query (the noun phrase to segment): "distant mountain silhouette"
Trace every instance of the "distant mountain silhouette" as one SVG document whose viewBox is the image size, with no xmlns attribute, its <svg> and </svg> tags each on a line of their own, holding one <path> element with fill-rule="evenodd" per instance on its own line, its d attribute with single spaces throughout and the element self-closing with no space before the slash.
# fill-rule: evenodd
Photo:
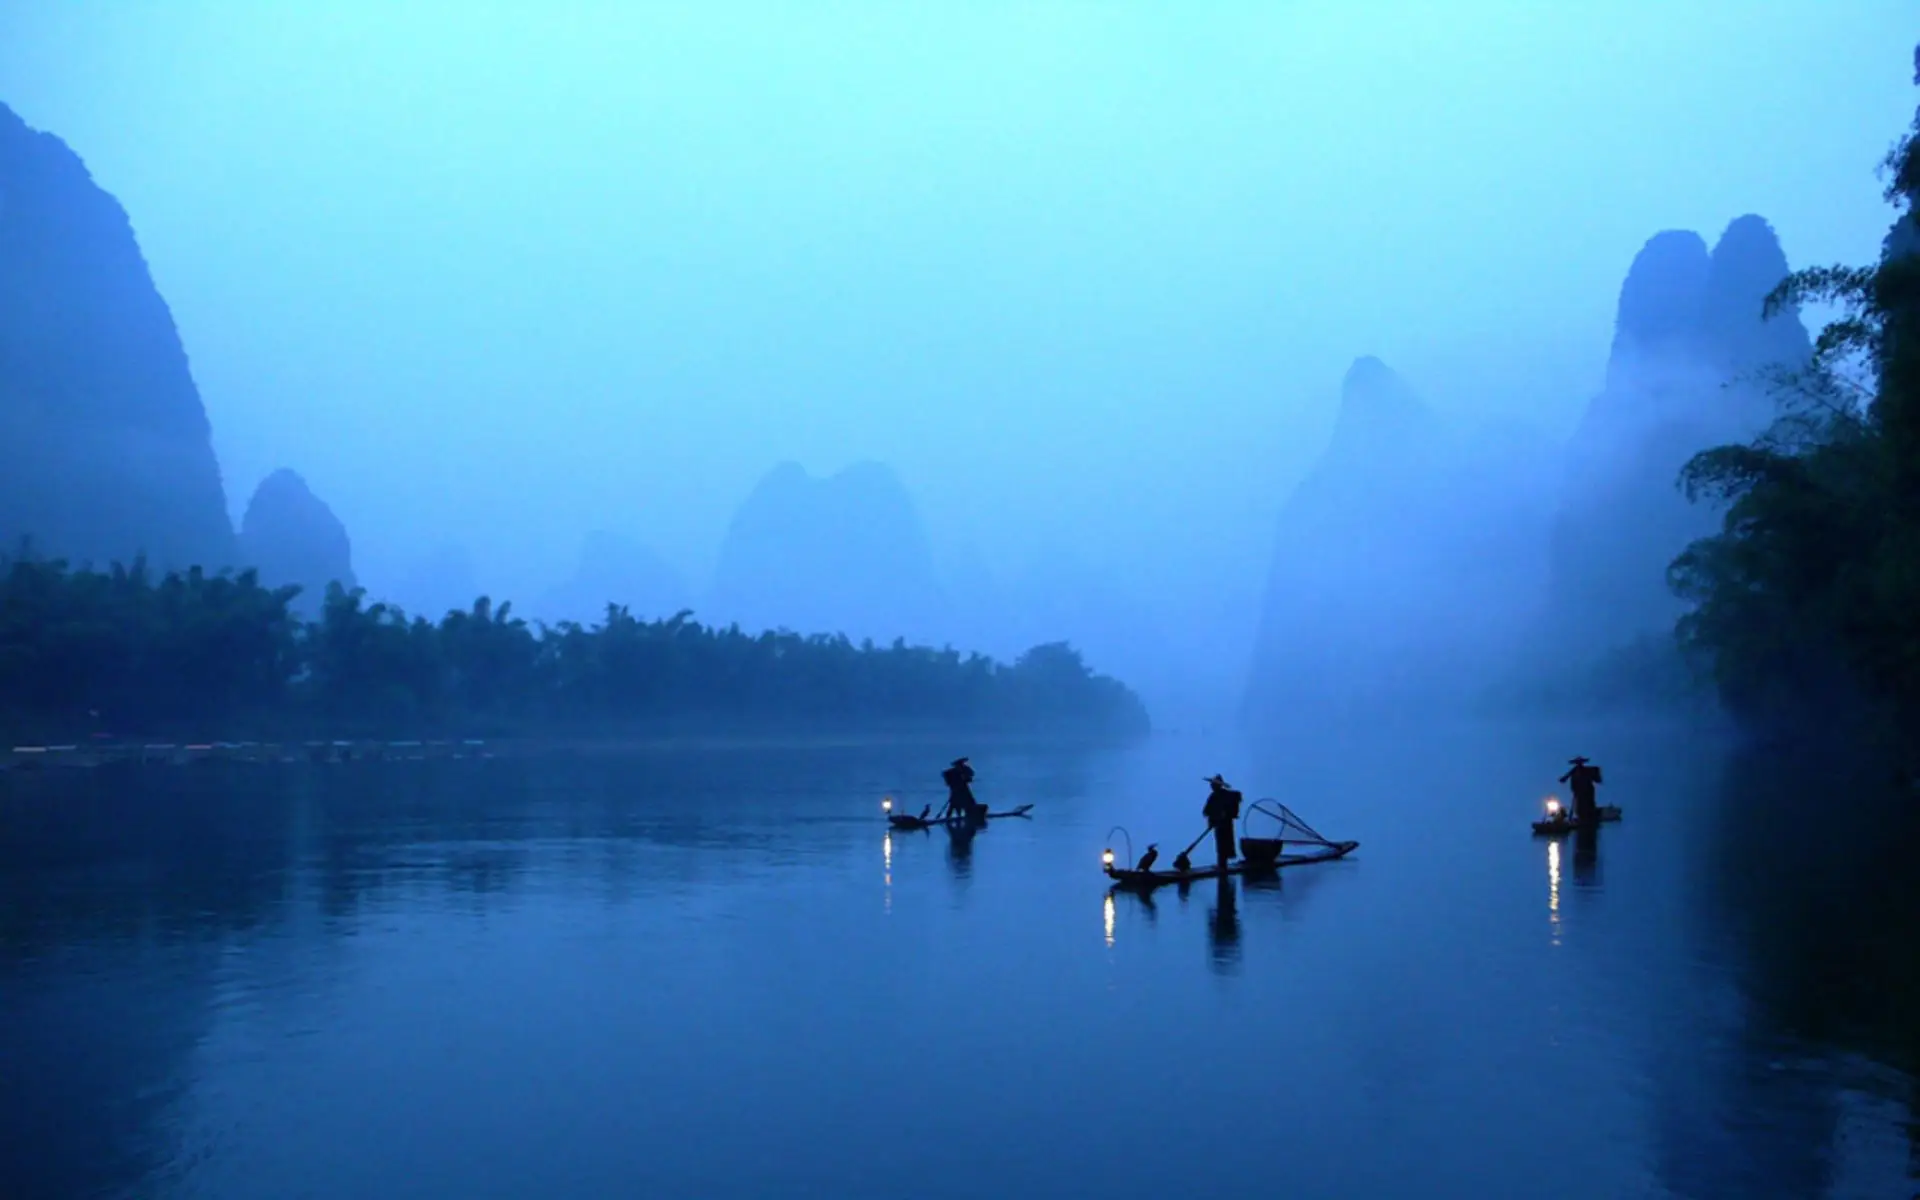
<svg viewBox="0 0 1920 1200">
<path fill-rule="evenodd" d="M 899 638 L 945 642 L 948 605 L 938 581 L 927 537 L 911 498 L 891 469 L 879 463 L 860 463 L 818 480 L 794 462 L 782 463 L 762 479 L 736 513 L 723 542 L 713 584 L 698 612 L 700 620 L 723 625 L 733 621 L 750 630 L 784 627 L 803 633 L 843 632 L 855 641 L 869 637 L 883 644 Z"/>
<path fill-rule="evenodd" d="M 472 556 L 463 545 L 444 543 L 428 551 L 401 569 L 390 586 L 381 589 L 378 598 L 396 604 L 410 617 L 422 617 L 436 623 L 450 611 L 468 611 L 483 593 Z"/>
<path fill-rule="evenodd" d="M 348 590 L 356 586 L 348 532 L 329 507 L 311 491 L 301 475 L 284 468 L 269 474 L 257 487 L 244 514 L 239 533 L 239 555 L 242 562 L 258 570 L 262 582 L 273 587 L 295 583 L 303 589 L 294 608 L 310 616 L 320 611 L 329 583 L 337 581 Z"/>
<path fill-rule="evenodd" d="M 1534 617 L 1544 584 L 1546 524 L 1554 447 L 1543 435 L 1513 422 L 1460 430 L 1443 421 L 1386 364 L 1368 356 L 1355 361 L 1343 382 L 1341 406 L 1328 448 L 1282 507 L 1246 698 L 1251 715 L 1262 717 L 1307 706 L 1322 713 L 1398 702 L 1458 698 L 1495 663 L 1506 663 L 1519 649 L 1518 630 Z"/>
<path fill-rule="evenodd" d="M 975 546 L 965 545 L 947 551 L 941 575 L 949 595 L 957 598 L 952 607 L 952 642 L 956 647 L 988 654 L 1010 662 L 1032 646 L 1061 641 L 1069 642 L 1095 671 L 1125 680 L 1150 711 L 1176 713 L 1185 719 L 1209 701 L 1217 705 L 1224 686 L 1218 679 L 1207 679 L 1208 668 L 1218 668 L 1220 630 L 1186 628 L 1167 618 L 1164 605 L 1149 605 L 1110 570 L 1100 568 L 1070 542 L 1048 541 L 1009 569 L 994 571 Z M 1229 677 L 1239 675 L 1240 663 L 1214 672 Z"/>
<path fill-rule="evenodd" d="M 585 537 L 575 575 L 545 595 L 534 615 L 549 621 L 572 620 L 591 627 L 604 619 L 608 603 L 624 605 L 637 619 L 648 620 L 668 617 L 692 604 L 691 589 L 676 571 L 649 548 L 619 534 L 596 530 Z"/>
<path fill-rule="evenodd" d="M 1079 648 L 1097 670 L 1122 676 L 1136 687 L 1152 683 L 1155 668 L 1163 667 L 1169 631 L 1112 573 L 1096 566 L 1071 545 L 1057 543 L 1044 546 L 1010 581 L 1002 602 L 1007 603 L 1006 622 L 1016 641 L 1024 646 L 1064 640 Z"/>
<path fill-rule="evenodd" d="M 1811 356 L 1808 333 L 1795 312 L 1761 321 L 1763 299 L 1790 271 L 1772 227 L 1756 215 L 1733 220 L 1712 250 L 1692 231 L 1666 231 L 1649 240 L 1634 260 L 1623 285 L 1605 386 L 1592 400 L 1569 445 L 1564 499 L 1552 535 L 1551 639 L 1576 651 L 1599 651 L 1670 629 L 1684 607 L 1666 588 L 1666 566 L 1689 542 L 1718 528 L 1719 515 L 1710 506 L 1689 504 L 1675 483 L 1690 456 L 1713 445 L 1749 440 L 1767 427 L 1777 410 L 1775 373 L 1802 368 Z"/>
<path fill-rule="evenodd" d="M 54 135 L 35 131 L 0 104 L 0 537 L 9 549 L 25 536 L 39 552 L 102 565 L 144 553 L 156 567 L 230 566 L 236 549 L 208 421 L 169 309 L 157 291 L 123 208 L 94 182 L 79 157 Z"/>
</svg>

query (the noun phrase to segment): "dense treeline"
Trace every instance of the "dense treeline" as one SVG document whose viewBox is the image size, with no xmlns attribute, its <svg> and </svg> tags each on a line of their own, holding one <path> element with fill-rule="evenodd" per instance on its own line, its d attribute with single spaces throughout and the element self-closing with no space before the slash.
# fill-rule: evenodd
<svg viewBox="0 0 1920 1200">
<path fill-rule="evenodd" d="M 316 620 L 306 622 L 288 608 L 299 588 L 263 588 L 254 572 L 209 575 L 197 569 L 156 578 L 141 563 L 97 573 L 23 556 L 0 561 L 0 716 L 22 730 L 135 732 L 295 727 L 389 733 L 459 726 L 501 733 L 572 725 L 690 723 L 887 727 L 924 723 L 980 729 L 1063 730 L 1110 736 L 1142 733 L 1148 721 L 1137 696 L 1115 680 L 1093 673 L 1065 642 L 1036 646 L 1010 666 L 950 649 L 852 644 L 846 637 L 706 628 L 682 614 L 643 622 L 616 605 L 591 629 L 571 622 L 536 628 L 485 598 L 434 623 L 333 585 Z"/>
<path fill-rule="evenodd" d="M 1689 494 L 1729 502 L 1721 533 L 1693 544 L 1671 568 L 1671 583 L 1696 606 L 1680 623 L 1681 640 L 1708 663 L 1724 700 L 1734 712 L 1755 722 L 1806 729 L 1809 721 L 1831 726 L 1837 713 L 1864 718 L 1905 747 L 1920 745 L 1920 555 L 1920 212 L 1920 117 L 1885 159 L 1886 197 L 1898 213 L 1877 265 L 1810 269 L 1793 274 L 1768 300 L 1769 309 L 1818 301 L 1838 306 L 1842 315 L 1819 335 L 1811 369 L 1789 382 L 1786 411 L 1772 430 L 1753 444 L 1712 448 L 1693 459 L 1682 477 Z"/>
</svg>

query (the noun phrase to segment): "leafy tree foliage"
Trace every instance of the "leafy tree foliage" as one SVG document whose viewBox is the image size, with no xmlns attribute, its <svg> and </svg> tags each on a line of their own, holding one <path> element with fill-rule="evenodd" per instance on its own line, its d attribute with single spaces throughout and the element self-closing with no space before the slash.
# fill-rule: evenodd
<svg viewBox="0 0 1920 1200">
<path fill-rule="evenodd" d="M 1920 731 L 1920 206 L 1920 116 L 1885 158 L 1886 197 L 1898 214 L 1878 264 L 1866 267 L 1826 267 L 1796 272 L 1767 299 L 1769 310 L 1812 302 L 1835 305 L 1842 314 L 1818 336 L 1811 369 L 1791 380 L 1783 416 L 1767 434 L 1752 444 L 1711 448 L 1688 463 L 1681 482 L 1691 498 L 1710 497 L 1728 503 L 1721 532 L 1693 544 L 1669 569 L 1671 586 L 1696 607 L 1679 623 L 1681 641 L 1709 665 L 1724 698 L 1736 713 L 1764 721 L 1802 721 L 1815 714 L 1831 716 L 1833 699 L 1853 700 L 1894 733 Z"/>
<path fill-rule="evenodd" d="M 304 621 L 290 609 L 297 587 L 263 588 L 254 572 L 209 576 L 198 570 L 155 578 L 141 561 L 100 574 L 23 554 L 0 562 L 0 716 L 46 730 L 93 726 L 121 732 L 299 722 L 311 727 L 388 733 L 458 726 L 502 730 L 612 722 L 747 722 L 768 724 L 893 726 L 924 721 L 980 729 L 1061 729 L 1107 736 L 1144 732 L 1148 721 L 1138 698 L 1119 682 L 1093 673 L 1065 642 L 1034 647 L 1010 666 L 949 648 L 851 643 L 846 637 L 705 627 L 683 611 L 665 620 L 642 621 L 617 604 L 592 628 L 571 622 L 536 628 L 484 597 L 434 623 L 333 584 L 315 621 Z"/>
</svg>

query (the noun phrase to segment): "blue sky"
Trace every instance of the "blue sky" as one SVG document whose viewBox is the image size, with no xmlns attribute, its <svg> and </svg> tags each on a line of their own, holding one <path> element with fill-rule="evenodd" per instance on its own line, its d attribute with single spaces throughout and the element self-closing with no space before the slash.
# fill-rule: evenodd
<svg viewBox="0 0 1920 1200">
<path fill-rule="evenodd" d="M 943 549 L 971 544 L 1002 569 L 1064 542 L 1135 583 L 1251 600 L 1280 501 L 1325 442 L 1346 364 L 1377 353 L 1450 414 L 1516 414 L 1563 433 L 1600 380 L 1620 278 L 1642 241 L 1664 227 L 1717 232 L 1748 210 L 1770 218 L 1795 264 L 1867 257 L 1888 222 L 1871 170 L 1912 113 L 1913 6 L 1898 2 L 939 4 L 171 3 L 7 6 L 0 13 L 0 100 L 69 142 L 127 207 L 188 345 L 236 508 L 272 467 L 299 469 L 346 520 L 372 585 L 438 539 L 467 545 L 488 588 L 521 596 L 558 581 L 590 527 L 643 538 L 697 579 L 709 569 L 729 515 L 761 473 L 789 457 L 820 473 L 871 457 L 900 470 Z"/>
</svg>

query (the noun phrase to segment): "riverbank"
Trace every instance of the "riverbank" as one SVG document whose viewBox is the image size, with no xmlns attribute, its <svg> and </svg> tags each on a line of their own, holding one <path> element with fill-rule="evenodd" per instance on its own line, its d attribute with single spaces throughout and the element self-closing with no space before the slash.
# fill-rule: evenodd
<svg viewBox="0 0 1920 1200">
<path fill-rule="evenodd" d="M 982 748 L 1009 749 L 1110 746 L 1135 740 L 1046 731 L 971 730 L 935 727 L 848 729 L 693 728 L 689 727 L 561 732 L 495 737 L 389 739 L 364 737 L 330 739 L 238 740 L 87 739 L 72 741 L 16 742 L 0 750 L 0 772 L 71 771 L 114 766 L 179 767 L 223 764 L 338 764 L 379 761 L 485 760 L 559 754 L 583 755 L 656 751 L 781 750 L 882 746 L 923 746 L 936 753 L 979 752 Z"/>
</svg>

